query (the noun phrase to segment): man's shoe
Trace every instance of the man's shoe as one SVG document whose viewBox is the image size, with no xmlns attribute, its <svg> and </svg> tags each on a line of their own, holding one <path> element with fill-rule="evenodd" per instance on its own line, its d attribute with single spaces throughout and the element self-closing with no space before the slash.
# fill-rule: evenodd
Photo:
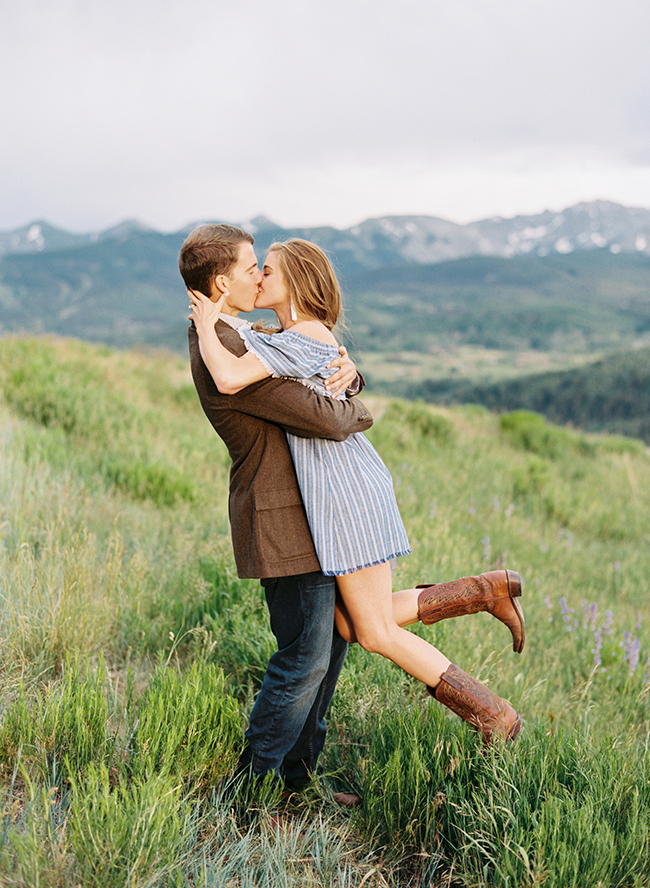
<svg viewBox="0 0 650 888">
<path fill-rule="evenodd" d="M 513 641 L 513 650 L 518 653 L 522 652 L 525 642 L 525 624 L 523 612 L 517 599 L 522 593 L 522 580 L 517 572 L 510 570 L 497 570 L 440 584 L 416 586 L 421 590 L 418 599 L 418 618 L 427 625 L 458 616 L 486 611 L 505 624 L 511 630 Z"/>
<path fill-rule="evenodd" d="M 452 663 L 442 676 L 438 685 L 434 688 L 427 686 L 428 693 L 482 733 L 483 742 L 488 746 L 494 737 L 500 737 L 507 741 L 515 740 L 521 729 L 522 724 L 521 717 L 508 701 L 499 697 L 471 676 Z"/>
</svg>

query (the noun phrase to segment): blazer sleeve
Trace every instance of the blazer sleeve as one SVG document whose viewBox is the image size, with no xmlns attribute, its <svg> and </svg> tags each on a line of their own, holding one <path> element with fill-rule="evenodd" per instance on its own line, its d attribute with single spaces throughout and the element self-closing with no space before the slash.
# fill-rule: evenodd
<svg viewBox="0 0 650 888">
<path fill-rule="evenodd" d="M 357 377 L 348 388 L 345 393 L 348 398 L 353 397 L 357 395 L 362 391 L 365 386 L 365 379 L 359 370 L 357 373 Z"/>
<path fill-rule="evenodd" d="M 298 437 L 320 437 L 335 440 L 343 440 L 353 433 L 365 431 L 373 425 L 372 415 L 360 400 L 342 401 L 318 394 L 298 381 L 286 378 L 268 378 L 252 385 L 233 395 L 225 396 L 231 398 L 231 405 L 242 412 L 279 425 Z"/>
<path fill-rule="evenodd" d="M 233 395 L 220 395 L 201 359 L 198 344 L 198 336 L 193 322 L 189 329 L 190 353 L 194 355 L 194 360 L 203 365 L 206 377 L 211 382 L 209 396 L 228 398 L 230 407 L 243 413 L 275 424 L 300 437 L 320 437 L 335 440 L 344 440 L 351 434 L 365 431 L 373 425 L 372 414 L 358 398 L 350 401 L 333 399 L 315 392 L 296 380 L 285 378 L 268 378 L 253 384 Z M 219 322 L 215 329 L 224 345 L 235 354 L 243 354 L 246 350 L 242 339 L 229 325 Z"/>
</svg>

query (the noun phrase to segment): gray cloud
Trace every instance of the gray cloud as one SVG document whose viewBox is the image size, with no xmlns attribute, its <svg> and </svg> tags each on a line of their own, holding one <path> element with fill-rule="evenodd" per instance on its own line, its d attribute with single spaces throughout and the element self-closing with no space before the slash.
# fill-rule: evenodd
<svg viewBox="0 0 650 888">
<path fill-rule="evenodd" d="M 545 0 L 454 0 L 405 0 L 399 5 L 381 0 L 277 0 L 254 0 L 238 5 L 225 1 L 114 0 L 109 4 L 79 0 L 35 0 L 23 5 L 1 0 L 0 74 L 6 86 L 0 101 L 5 136 L 0 144 L 0 228 L 10 228 L 40 216 L 70 228 L 101 227 L 134 215 L 155 226 L 173 228 L 202 217 L 241 219 L 261 211 L 284 223 L 345 224 L 374 214 L 422 212 L 462 219 L 536 209 L 597 197 L 650 205 L 647 39 L 650 13 L 645 0 Z"/>
</svg>

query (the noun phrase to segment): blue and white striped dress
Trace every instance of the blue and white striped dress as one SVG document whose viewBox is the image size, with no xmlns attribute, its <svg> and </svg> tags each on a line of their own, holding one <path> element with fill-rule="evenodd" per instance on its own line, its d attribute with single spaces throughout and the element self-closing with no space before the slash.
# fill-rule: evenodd
<svg viewBox="0 0 650 888">
<path fill-rule="evenodd" d="M 391 475 L 364 433 L 351 434 L 344 442 L 318 438 L 303 438 L 286 433 L 315 546 L 323 573 L 327 575 L 342 575 L 410 553 L 411 549 L 395 498 Z M 325 368 L 338 354 L 338 348 L 290 330 L 270 335 L 239 325 L 238 330 L 248 349 L 256 355 L 271 375 L 297 378 L 321 394 L 327 394 L 323 382 L 333 371 Z"/>
</svg>

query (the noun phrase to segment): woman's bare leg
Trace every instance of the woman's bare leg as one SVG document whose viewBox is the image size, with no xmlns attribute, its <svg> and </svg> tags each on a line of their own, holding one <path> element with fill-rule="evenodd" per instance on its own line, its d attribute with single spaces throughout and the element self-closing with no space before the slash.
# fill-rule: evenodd
<svg viewBox="0 0 650 888">
<path fill-rule="evenodd" d="M 405 589 L 390 593 L 394 621 L 398 626 L 403 627 L 418 622 L 418 598 L 420 593 L 420 589 Z M 352 621 L 349 616 L 344 602 L 339 592 L 336 601 L 336 624 L 339 632 L 344 639 L 350 643 L 356 642 L 357 640 Z"/>
<path fill-rule="evenodd" d="M 381 654 L 394 662 L 412 676 L 432 687 L 438 684 L 441 676 L 451 663 L 441 652 L 424 640 L 401 627 L 395 619 L 393 601 L 391 568 L 389 563 L 383 563 L 337 578 L 338 589 L 345 608 L 345 615 L 341 609 L 337 615 L 337 626 L 343 637 L 352 630 L 356 639 L 367 650 Z"/>
<path fill-rule="evenodd" d="M 518 600 L 522 591 L 522 579 L 515 570 L 492 570 L 478 576 L 470 576 L 444 583 L 428 585 L 394 592 L 391 598 L 394 619 L 398 626 L 403 627 L 419 620 L 426 624 L 432 624 L 444 619 L 486 611 L 506 626 L 512 634 L 513 650 L 518 653 L 522 652 L 525 642 L 525 619 Z M 345 606 L 339 595 L 337 603 L 337 624 L 339 631 L 348 642 L 356 641 L 353 624 L 345 612 Z"/>
<path fill-rule="evenodd" d="M 482 733 L 484 743 L 490 743 L 495 736 L 514 741 L 521 728 L 521 717 L 512 706 L 449 661 L 441 652 L 416 635 L 399 626 L 395 620 L 391 589 L 391 573 L 389 564 L 382 564 L 336 579 L 345 611 L 345 622 L 364 649 L 379 653 L 388 658 L 414 677 L 424 682 L 432 696 Z"/>
</svg>

